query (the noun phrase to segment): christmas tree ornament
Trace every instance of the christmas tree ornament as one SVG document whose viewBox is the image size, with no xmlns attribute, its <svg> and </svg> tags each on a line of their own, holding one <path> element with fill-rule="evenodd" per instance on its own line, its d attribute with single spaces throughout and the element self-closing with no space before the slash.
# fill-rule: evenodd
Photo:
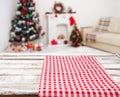
<svg viewBox="0 0 120 97">
<path fill-rule="evenodd" d="M 14 41 L 14 38 L 11 38 L 11 41 Z"/>
<path fill-rule="evenodd" d="M 16 30 L 14 31 L 18 32 L 22 30 L 21 28 L 16 27 Z"/>
<path fill-rule="evenodd" d="M 29 18 L 29 14 L 26 14 L 25 17 L 28 18 Z"/>
<path fill-rule="evenodd" d="M 21 15 L 25 15 L 26 13 L 27 12 L 23 9 L 21 13 L 23 14 Z"/>
<path fill-rule="evenodd" d="M 15 37 L 15 35 L 16 37 L 15 32 L 12 32 L 10 33 L 11 37 Z"/>
<path fill-rule="evenodd" d="M 35 21 L 31 20 L 29 21 L 30 25 L 34 23 L 34 22 Z"/>
<path fill-rule="evenodd" d="M 32 13 L 33 17 L 36 13 L 34 10 Z"/>
<path fill-rule="evenodd" d="M 16 15 L 20 15 L 21 13 L 22 12 L 18 11 L 17 10 Z"/>
<path fill-rule="evenodd" d="M 18 7 L 22 6 L 22 4 L 20 3 L 18 3 L 17 6 Z"/>
<path fill-rule="evenodd" d="M 34 7 L 29 7 L 29 10 L 34 10 Z"/>
<path fill-rule="evenodd" d="M 64 44 L 68 44 L 68 40 L 64 40 Z"/>
<path fill-rule="evenodd" d="M 30 40 L 33 40 L 36 36 L 37 35 L 32 35 L 31 37 L 30 35 Z"/>
<path fill-rule="evenodd" d="M 23 42 L 25 42 L 25 38 L 23 36 L 22 41 Z"/>
<path fill-rule="evenodd" d="M 16 39 L 19 40 L 20 40 L 20 36 L 16 36 Z"/>
<path fill-rule="evenodd" d="M 24 0 L 23 3 L 23 5 L 27 5 L 28 1 L 26 0 Z"/>
</svg>

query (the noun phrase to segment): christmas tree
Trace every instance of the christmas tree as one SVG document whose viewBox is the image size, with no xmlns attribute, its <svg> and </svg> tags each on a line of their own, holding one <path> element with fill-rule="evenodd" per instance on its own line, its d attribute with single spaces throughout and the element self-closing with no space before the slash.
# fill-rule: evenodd
<svg viewBox="0 0 120 97">
<path fill-rule="evenodd" d="M 81 33 L 77 27 L 76 23 L 75 23 L 72 31 L 70 37 L 70 41 L 72 46 L 76 47 L 80 46 L 82 41 L 82 37 Z"/>
<path fill-rule="evenodd" d="M 10 33 L 10 40 L 8 40 L 12 43 L 27 43 L 29 41 L 33 41 L 39 39 L 42 34 L 41 31 L 41 26 L 39 26 L 39 15 L 35 10 L 35 2 L 34 4 L 33 0 L 18 0 L 17 3 L 17 9 L 15 18 L 12 21 L 12 27 Z"/>
</svg>

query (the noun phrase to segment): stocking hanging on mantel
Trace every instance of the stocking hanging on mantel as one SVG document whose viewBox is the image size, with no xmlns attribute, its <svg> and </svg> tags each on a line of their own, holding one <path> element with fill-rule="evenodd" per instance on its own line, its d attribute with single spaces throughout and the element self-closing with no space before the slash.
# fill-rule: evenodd
<svg viewBox="0 0 120 97">
<path fill-rule="evenodd" d="M 75 24 L 75 20 L 73 16 L 72 15 L 69 19 L 70 23 L 70 26 L 73 26 Z"/>
<path fill-rule="evenodd" d="M 17 9 L 15 18 L 12 21 L 12 27 L 10 31 L 10 40 L 8 40 L 12 43 L 29 43 L 27 42 L 32 41 L 40 39 L 40 38 L 43 34 L 41 32 L 42 27 L 40 26 L 39 25 L 39 15 L 35 10 L 35 4 L 33 0 L 18 0 L 17 5 Z"/>
</svg>

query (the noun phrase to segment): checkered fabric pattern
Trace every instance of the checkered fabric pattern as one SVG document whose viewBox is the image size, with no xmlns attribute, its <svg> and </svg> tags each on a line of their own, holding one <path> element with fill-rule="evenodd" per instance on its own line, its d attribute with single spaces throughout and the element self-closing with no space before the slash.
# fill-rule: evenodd
<svg viewBox="0 0 120 97">
<path fill-rule="evenodd" d="M 86 41 L 89 42 L 95 42 L 96 40 L 96 35 L 93 33 L 87 33 L 86 37 Z"/>
<path fill-rule="evenodd" d="M 108 30 L 108 28 L 110 24 L 111 18 L 109 17 L 104 17 L 106 18 L 101 18 L 99 22 L 97 30 L 100 32 L 107 32 Z"/>
<path fill-rule="evenodd" d="M 42 73 L 42 75 L 40 79 L 39 91 L 38 96 L 41 97 L 120 97 L 120 88 L 111 78 L 105 71 L 104 69 L 96 59 L 96 58 L 89 56 L 47 56 L 44 62 Z"/>
</svg>

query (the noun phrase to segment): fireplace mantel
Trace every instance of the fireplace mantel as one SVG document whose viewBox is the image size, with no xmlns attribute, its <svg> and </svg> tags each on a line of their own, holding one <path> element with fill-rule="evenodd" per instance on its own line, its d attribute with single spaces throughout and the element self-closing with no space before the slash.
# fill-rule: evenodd
<svg viewBox="0 0 120 97">
<path fill-rule="evenodd" d="M 69 14 L 70 13 L 62 14 L 57 14 L 54 13 L 50 14 L 46 14 L 46 15 L 48 19 L 48 39 L 49 45 L 53 45 L 50 43 L 54 40 L 56 40 L 57 44 L 59 45 L 63 44 L 63 41 L 65 40 L 69 40 L 69 37 L 71 33 L 73 26 L 70 25 L 70 19 L 71 17 L 75 17 L 75 13 L 71 14 L 73 13 Z M 57 26 L 58 26 L 62 25 L 62 27 L 66 27 L 67 31 L 67 33 L 61 32 L 61 34 L 62 34 L 66 37 L 64 38 L 66 39 L 62 39 L 62 43 L 60 43 L 58 37 L 60 33 L 57 33 L 61 31 L 59 31 L 57 30 Z"/>
</svg>

